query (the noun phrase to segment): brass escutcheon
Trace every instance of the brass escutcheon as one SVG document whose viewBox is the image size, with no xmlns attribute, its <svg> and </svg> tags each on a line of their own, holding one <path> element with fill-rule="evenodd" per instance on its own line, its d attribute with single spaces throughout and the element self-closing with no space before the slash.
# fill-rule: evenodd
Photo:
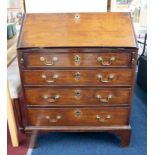
<svg viewBox="0 0 155 155">
<path fill-rule="evenodd" d="M 74 60 L 75 64 L 79 65 L 80 63 L 80 56 L 79 55 L 75 55 L 74 58 Z"/>
<path fill-rule="evenodd" d="M 75 90 L 75 98 L 80 98 L 81 95 L 80 90 Z"/>
<path fill-rule="evenodd" d="M 74 113 L 75 113 L 75 117 L 76 115 L 77 117 L 81 115 L 81 113 L 80 109 L 76 109 Z"/>
<path fill-rule="evenodd" d="M 80 21 L 80 14 L 76 13 L 74 16 L 74 20 L 77 22 Z"/>
<path fill-rule="evenodd" d="M 75 75 L 75 79 L 78 80 L 80 79 L 80 72 L 76 72 Z"/>
</svg>

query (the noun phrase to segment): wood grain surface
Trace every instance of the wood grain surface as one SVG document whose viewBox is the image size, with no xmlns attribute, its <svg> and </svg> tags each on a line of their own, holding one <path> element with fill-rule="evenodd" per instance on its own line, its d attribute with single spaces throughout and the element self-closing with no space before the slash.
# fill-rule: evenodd
<svg viewBox="0 0 155 155">
<path fill-rule="evenodd" d="M 52 67 L 50 68 L 57 67 L 130 67 L 131 65 L 131 52 L 121 53 L 123 52 L 111 52 L 107 50 L 109 52 L 101 53 L 102 52 L 97 53 L 99 51 L 96 47 L 96 53 L 85 53 L 83 52 L 85 50 L 81 49 L 77 49 L 80 51 L 82 51 L 82 52 L 83 53 L 76 52 L 72 50 L 68 50 L 68 53 L 59 53 L 60 51 L 64 51 L 59 49 L 53 50 L 48 50 L 40 52 L 39 51 L 37 52 L 25 53 L 23 54 L 24 64 L 25 67 L 30 68 L 34 67 L 39 68 Z M 79 59 L 79 63 L 76 62 L 77 56 Z M 102 58 L 102 62 L 98 61 L 99 58 Z M 57 58 L 57 61 L 54 61 L 54 58 Z M 42 58 L 44 58 L 44 61 L 41 61 Z M 114 60 L 111 59 L 115 58 L 114 59 Z"/>
<path fill-rule="evenodd" d="M 120 70 L 110 69 L 100 70 L 102 69 L 98 69 L 94 70 L 25 70 L 22 72 L 23 84 L 26 85 L 70 85 L 70 86 L 74 85 L 79 86 L 77 85 L 96 86 L 106 86 L 110 85 L 109 86 L 113 85 L 114 86 L 118 86 L 122 85 L 127 86 L 131 85 L 132 79 L 132 70 L 130 69 L 124 69 Z M 102 80 L 107 82 L 101 82 L 101 80 L 96 76 L 98 75 L 102 75 Z M 75 78 L 77 73 L 80 73 L 80 78 L 79 80 Z M 114 75 L 113 79 L 111 81 L 109 78 L 110 75 Z M 57 75 L 59 77 L 56 79 L 53 77 Z M 46 78 L 41 77 L 45 74 Z M 53 81 L 54 82 L 49 82 L 49 81 Z"/>
<path fill-rule="evenodd" d="M 67 125 L 77 126 L 84 125 L 82 126 L 92 125 L 99 126 L 118 125 L 127 125 L 128 121 L 128 108 L 96 108 L 90 109 L 92 108 L 57 108 L 47 109 L 41 108 L 43 109 L 36 108 L 38 109 L 29 109 L 27 110 L 28 114 L 28 125 L 33 126 L 51 126 L 60 125 L 62 126 Z M 100 118 L 99 121 L 96 117 L 97 115 L 101 117 Z M 62 118 L 58 119 L 57 120 L 57 116 L 59 116 Z M 106 117 L 110 115 L 111 119 Z M 77 112 L 78 114 L 78 115 L 76 114 Z"/>
<path fill-rule="evenodd" d="M 25 88 L 25 99 L 27 104 L 30 105 L 39 105 L 44 106 L 42 105 L 51 106 L 59 106 L 68 105 L 72 106 L 76 105 L 86 105 L 90 106 L 95 105 L 100 105 L 104 106 L 104 105 L 108 106 L 113 105 L 121 105 L 125 104 L 128 105 L 129 103 L 129 101 L 131 90 L 130 88 L 80 88 L 76 87 L 76 88 L 32 88 Z M 97 95 L 101 95 L 101 99 L 99 99 L 98 100 Z M 57 99 L 54 97 L 58 95 L 60 97 Z M 80 93 L 78 97 L 77 95 L 77 91 L 78 92 Z M 111 96 L 112 97 L 108 99 L 109 96 Z"/>
<path fill-rule="evenodd" d="M 134 31 L 131 18 L 129 13 L 81 13 L 77 14 L 73 13 L 33 14 L 26 14 L 23 23 L 18 42 L 18 57 L 22 87 L 22 93 L 20 100 L 23 125 L 29 141 L 33 135 L 33 131 L 43 131 L 47 132 L 52 131 L 108 131 L 116 134 L 120 136 L 122 146 L 127 146 L 130 142 L 130 138 L 131 128 L 129 124 L 133 93 L 138 50 Z"/>
<path fill-rule="evenodd" d="M 128 13 L 115 13 L 110 12 L 106 13 L 79 13 L 80 20 L 75 20 L 76 13 L 63 14 L 59 13 L 47 14 L 26 14 L 24 19 L 18 46 L 18 48 L 23 48 L 46 47 L 70 47 L 93 46 L 116 47 L 137 47 L 136 42 L 134 35 L 134 31 L 132 26 L 130 14 Z"/>
</svg>

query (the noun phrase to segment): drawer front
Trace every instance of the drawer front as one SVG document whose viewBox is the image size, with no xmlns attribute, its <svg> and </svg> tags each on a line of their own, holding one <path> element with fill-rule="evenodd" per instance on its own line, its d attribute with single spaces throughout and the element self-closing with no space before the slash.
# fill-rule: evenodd
<svg viewBox="0 0 155 155">
<path fill-rule="evenodd" d="M 131 85 L 132 77 L 132 70 L 128 69 L 118 70 L 110 69 L 106 70 L 108 69 L 104 70 L 51 70 L 53 71 L 49 70 L 26 70 L 22 72 L 22 76 L 24 84 L 27 85 L 89 85 L 87 86 L 96 85 L 94 86 L 98 85 L 102 86 L 107 85 L 119 86 L 120 85 Z"/>
<path fill-rule="evenodd" d="M 82 125 L 89 126 L 93 125 L 102 126 L 121 125 L 127 125 L 128 123 L 128 117 L 129 113 L 128 108 L 111 108 L 107 107 L 109 108 L 66 108 L 38 109 L 28 109 L 27 111 L 28 121 L 28 125 L 35 126 L 53 126 L 58 125 L 63 126 L 64 125 L 71 126 L 77 126 Z"/>
<path fill-rule="evenodd" d="M 130 66 L 131 60 L 131 53 L 128 52 L 124 53 L 59 53 L 41 52 L 33 52 L 31 53 L 24 53 L 24 63 L 25 67 L 68 67 L 126 67 Z"/>
<path fill-rule="evenodd" d="M 130 93 L 131 90 L 126 88 L 115 88 L 111 89 L 95 88 L 49 88 L 25 88 L 25 97 L 27 104 L 32 105 L 61 105 L 87 105 L 112 105 L 123 104 L 127 104 L 129 103 Z"/>
</svg>

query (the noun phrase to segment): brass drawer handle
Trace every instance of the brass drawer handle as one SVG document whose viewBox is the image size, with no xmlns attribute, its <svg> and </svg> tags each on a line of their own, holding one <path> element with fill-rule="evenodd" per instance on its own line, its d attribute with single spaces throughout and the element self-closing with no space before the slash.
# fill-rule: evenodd
<svg viewBox="0 0 155 155">
<path fill-rule="evenodd" d="M 97 75 L 98 80 L 100 80 L 100 82 L 105 83 L 111 82 L 114 78 L 115 76 L 116 75 L 112 74 L 109 75 L 107 80 L 103 80 L 103 76 L 100 74 Z"/>
<path fill-rule="evenodd" d="M 40 57 L 40 61 L 44 63 L 45 65 L 49 66 L 53 66 L 58 60 L 58 58 L 57 57 L 53 57 L 51 61 L 49 63 L 45 57 Z"/>
<path fill-rule="evenodd" d="M 111 119 L 113 117 L 110 115 L 106 115 L 106 117 L 101 117 L 100 115 L 96 115 L 96 120 L 101 121 L 99 122 L 104 122 Z"/>
<path fill-rule="evenodd" d="M 49 116 L 45 116 L 46 119 L 50 122 L 54 123 L 61 119 L 62 118 L 61 115 L 57 115 L 56 118 L 52 118 Z"/>
<path fill-rule="evenodd" d="M 43 98 L 48 102 L 53 103 L 57 101 L 60 97 L 59 95 L 56 95 L 52 97 L 47 95 L 44 95 Z"/>
<path fill-rule="evenodd" d="M 51 83 L 55 82 L 56 78 L 57 80 L 59 76 L 56 74 L 54 74 L 51 78 L 53 79 L 50 79 L 47 75 L 43 74 L 40 76 L 47 81 L 45 82 Z"/>
<path fill-rule="evenodd" d="M 104 66 L 108 66 L 112 64 L 112 62 L 113 62 L 117 59 L 113 56 L 107 61 L 105 61 L 104 58 L 100 57 L 97 58 L 97 61 Z"/>
<path fill-rule="evenodd" d="M 96 95 L 96 98 L 99 99 L 100 102 L 104 103 L 108 103 L 111 98 L 112 100 L 112 95 L 110 95 L 112 94 L 108 95 L 108 97 L 104 99 L 100 96 L 102 95 Z"/>
</svg>

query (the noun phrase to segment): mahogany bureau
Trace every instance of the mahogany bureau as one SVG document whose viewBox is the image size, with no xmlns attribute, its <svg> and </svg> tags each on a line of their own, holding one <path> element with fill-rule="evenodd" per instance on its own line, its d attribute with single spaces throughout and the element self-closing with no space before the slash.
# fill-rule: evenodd
<svg viewBox="0 0 155 155">
<path fill-rule="evenodd" d="M 61 131 L 64 132 L 103 132 L 105 131 L 119 135 L 122 146 L 128 146 L 130 142 L 131 126 L 129 125 L 135 75 L 135 69 L 138 49 L 130 15 L 129 13 L 67 13 L 65 14 L 58 13 L 54 14 L 26 14 L 24 18 L 18 42 L 18 58 L 22 87 L 21 92 L 20 103 L 21 117 L 24 130 L 30 142 L 30 147 L 34 147 L 36 134 L 43 132 Z"/>
</svg>

